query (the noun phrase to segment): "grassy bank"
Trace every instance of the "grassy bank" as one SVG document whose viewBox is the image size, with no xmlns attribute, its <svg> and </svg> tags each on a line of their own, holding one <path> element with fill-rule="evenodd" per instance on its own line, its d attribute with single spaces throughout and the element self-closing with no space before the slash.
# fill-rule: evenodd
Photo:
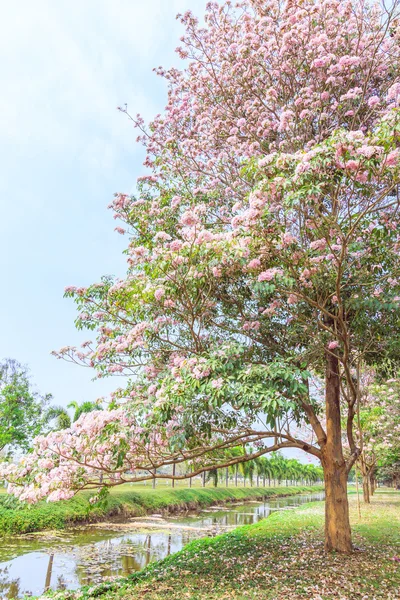
<svg viewBox="0 0 400 600">
<path fill-rule="evenodd" d="M 217 488 L 175 489 L 137 490 L 132 487 L 111 493 L 101 505 L 92 507 L 89 502 L 90 495 L 82 493 L 70 500 L 57 503 L 47 503 L 43 502 L 33 506 L 22 505 L 5 495 L 0 496 L 0 535 L 26 533 L 51 529 L 60 529 L 73 524 L 94 521 L 121 514 L 132 516 L 140 516 L 147 513 L 162 512 L 166 511 L 171 512 L 188 509 L 194 509 L 214 504 L 240 500 L 282 496 L 303 493 L 320 491 L 322 487 L 298 487 L 246 488 Z"/>
<path fill-rule="evenodd" d="M 312 503 L 294 511 L 277 512 L 255 525 L 238 528 L 231 533 L 190 543 L 180 552 L 151 566 L 130 578 L 79 593 L 56 593 L 55 597 L 66 599 L 95 597 L 105 600 L 179 600 L 185 599 L 196 600 L 250 599 L 278 600 L 399 600 L 400 593 L 400 493 L 380 493 L 375 495 L 370 506 L 361 505 L 362 517 L 358 517 L 355 497 L 351 496 L 351 515 L 356 552 L 351 556 L 325 555 L 323 551 L 323 503 Z"/>
</svg>

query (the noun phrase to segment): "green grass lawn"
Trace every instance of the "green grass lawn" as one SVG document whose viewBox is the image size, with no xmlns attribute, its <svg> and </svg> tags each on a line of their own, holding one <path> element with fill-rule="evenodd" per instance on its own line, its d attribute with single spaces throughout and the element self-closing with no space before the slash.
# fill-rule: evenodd
<svg viewBox="0 0 400 600">
<path fill-rule="evenodd" d="M 71 524 L 102 520 L 114 515 L 121 514 L 132 516 L 140 516 L 150 512 L 174 511 L 204 507 L 218 502 L 222 503 L 235 500 L 258 499 L 303 493 L 320 491 L 322 486 L 308 487 L 277 487 L 265 488 L 245 487 L 237 488 L 231 487 L 181 488 L 161 487 L 154 490 L 150 487 L 136 486 L 131 485 L 115 488 L 105 501 L 99 506 L 91 506 L 89 502 L 90 493 L 81 493 L 69 501 L 53 503 L 42 502 L 32 506 L 18 503 L 13 497 L 5 495 L 0 496 L 0 535 L 35 532 L 50 529 L 61 529 Z"/>
<path fill-rule="evenodd" d="M 57 594 L 57 598 L 100 598 L 104 600 L 224 600 L 232 599 L 239 600 L 255 599 L 270 600 L 400 600 L 400 564 L 397 560 L 400 553 L 400 493 L 379 491 L 373 498 L 370 506 L 361 505 L 362 517 L 358 517 L 355 495 L 350 496 L 352 526 L 356 550 L 350 557 L 334 554 L 326 555 L 323 550 L 324 503 L 312 503 L 293 511 L 278 512 L 255 525 L 242 527 L 221 536 L 194 541 L 177 553 L 120 582 L 105 584 L 101 587 L 83 592 Z"/>
</svg>

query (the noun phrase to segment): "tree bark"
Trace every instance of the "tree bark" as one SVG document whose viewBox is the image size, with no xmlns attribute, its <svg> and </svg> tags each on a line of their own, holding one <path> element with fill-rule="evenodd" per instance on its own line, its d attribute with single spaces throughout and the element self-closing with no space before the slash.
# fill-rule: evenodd
<svg viewBox="0 0 400 600">
<path fill-rule="evenodd" d="M 370 504 L 370 491 L 369 480 L 368 475 L 363 475 L 363 497 L 364 503 Z"/>
<path fill-rule="evenodd" d="M 361 456 L 360 461 L 362 477 L 363 497 L 364 503 L 370 504 L 370 470 L 366 462 L 364 454 L 362 452 Z"/>
<path fill-rule="evenodd" d="M 325 551 L 337 551 L 343 553 L 352 553 L 351 531 L 349 517 L 349 509 L 347 491 L 347 483 L 348 475 L 346 462 L 344 461 L 341 433 L 340 395 L 339 364 L 338 357 L 328 351 L 326 363 L 326 388 L 325 392 L 326 410 L 326 441 L 322 448 L 322 463 L 324 471 L 325 489 Z"/>
</svg>

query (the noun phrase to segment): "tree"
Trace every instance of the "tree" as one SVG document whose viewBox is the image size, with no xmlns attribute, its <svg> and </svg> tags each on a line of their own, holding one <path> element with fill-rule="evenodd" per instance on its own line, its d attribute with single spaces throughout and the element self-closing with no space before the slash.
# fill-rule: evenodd
<svg viewBox="0 0 400 600">
<path fill-rule="evenodd" d="M 57 431 L 70 428 L 72 422 L 70 417 L 67 411 L 64 407 L 60 406 L 52 406 L 45 412 L 45 421 L 47 425 L 50 425 L 50 429 Z"/>
<path fill-rule="evenodd" d="M 42 396 L 34 390 L 29 377 L 28 369 L 15 360 L 7 359 L 0 363 L 0 450 L 8 449 L 9 451 L 18 450 L 28 450 L 35 436 L 41 433 L 44 423 L 44 409 L 52 396 L 48 395 Z"/>
<path fill-rule="evenodd" d="M 72 420 L 65 407 L 59 406 L 52 406 L 46 411 L 45 418 L 46 423 L 52 423 L 53 425 L 52 429 L 57 431 L 60 430 L 69 429 L 72 423 L 77 421 L 82 414 L 88 413 L 94 410 L 101 410 L 101 406 L 99 402 L 95 402 L 85 401 L 80 404 L 76 401 L 72 401 L 67 406 L 67 408 L 72 408 L 74 412 Z"/>
<path fill-rule="evenodd" d="M 359 411 L 359 434 L 361 451 L 359 460 L 363 479 L 363 496 L 366 503 L 370 503 L 370 496 L 374 493 L 377 470 L 384 465 L 395 465 L 400 455 L 400 380 L 393 378 L 387 381 L 375 381 L 372 372 L 364 374 L 362 380 L 364 384 L 361 396 Z"/>
<path fill-rule="evenodd" d="M 71 408 L 74 410 L 73 420 L 71 421 L 76 422 L 82 414 L 85 414 L 97 410 L 101 410 L 101 406 L 99 402 L 84 401 L 80 404 L 75 401 L 71 401 L 66 407 Z"/>
<path fill-rule="evenodd" d="M 130 235 L 127 278 L 118 282 L 108 278 L 87 288 L 67 288 L 66 295 L 75 298 L 80 309 L 77 326 L 97 331 L 97 341 L 85 343 L 82 349 L 64 347 L 57 356 L 94 367 L 100 377 L 112 374 L 133 376 L 129 385 L 115 394 L 115 409 L 87 414 L 62 440 L 59 436 L 38 440 L 35 453 L 5 473 L 15 491 L 28 500 L 65 498 L 78 489 L 98 486 L 98 471 L 105 471 L 104 485 L 155 477 L 158 467 L 186 461 L 193 465 L 193 474 L 246 461 L 288 447 L 304 450 L 322 461 L 326 491 L 325 550 L 352 551 L 347 494 L 347 475 L 361 453 L 354 433 L 358 398 L 357 370 L 361 360 L 379 372 L 389 358 L 396 365 L 399 359 L 399 263 L 398 258 L 399 108 L 400 84 L 397 1 L 390 11 L 362 1 L 308 0 L 296 2 L 245 0 L 237 5 L 209 2 L 204 29 L 190 12 L 181 17 L 187 31 L 178 54 L 189 63 L 185 70 L 158 71 L 170 82 L 166 113 L 156 118 L 147 132 L 140 117 L 133 119 L 147 148 L 146 164 L 153 172 L 139 183 L 139 197 L 117 194 L 112 207 Z M 227 461 L 225 450 L 241 444 L 246 452 Z M 38 466 L 43 453 L 48 457 L 48 467 Z"/>
</svg>

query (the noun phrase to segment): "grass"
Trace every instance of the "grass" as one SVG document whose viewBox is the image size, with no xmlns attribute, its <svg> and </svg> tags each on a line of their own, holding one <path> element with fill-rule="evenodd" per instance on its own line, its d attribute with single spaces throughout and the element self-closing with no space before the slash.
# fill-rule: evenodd
<svg viewBox="0 0 400 600">
<path fill-rule="evenodd" d="M 14 498 L 6 495 L 0 496 L 0 535 L 4 535 L 33 532 L 52 529 L 62 529 L 71 524 L 100 520 L 115 515 L 122 514 L 132 516 L 139 516 L 153 512 L 173 512 L 185 509 L 195 509 L 213 504 L 239 500 L 283 496 L 315 491 L 320 491 L 320 487 L 307 487 L 237 488 L 184 488 L 180 489 L 164 488 L 152 490 L 148 488 L 128 486 L 122 486 L 120 490 L 114 490 L 100 506 L 91 506 L 89 502 L 90 494 L 81 493 L 71 500 L 55 503 L 42 502 L 33 506 L 18 503 Z"/>
<path fill-rule="evenodd" d="M 239 528 L 221 536 L 194 541 L 178 553 L 165 559 L 126 579 L 77 593 L 70 592 L 56 593 L 55 597 L 65 599 L 96 597 L 102 600 L 228 600 L 400 600 L 400 493 L 378 493 L 373 498 L 370 506 L 361 505 L 362 516 L 359 520 L 355 495 L 350 496 L 351 517 L 356 551 L 350 556 L 333 554 L 327 555 L 323 552 L 324 503 L 311 503 L 293 511 L 278 512 L 254 525 Z"/>
</svg>

